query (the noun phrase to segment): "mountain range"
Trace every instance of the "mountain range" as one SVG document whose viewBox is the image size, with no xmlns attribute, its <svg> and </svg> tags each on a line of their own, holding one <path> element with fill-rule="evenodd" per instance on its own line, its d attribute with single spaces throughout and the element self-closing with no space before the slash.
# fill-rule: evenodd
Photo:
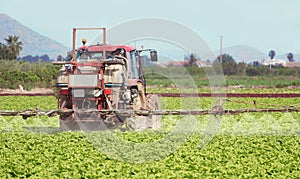
<svg viewBox="0 0 300 179">
<path fill-rule="evenodd" d="M 242 62 L 242 61 L 247 63 L 255 61 L 262 61 L 260 60 L 265 59 L 268 57 L 267 53 L 264 53 L 260 51 L 255 48 L 245 45 L 235 45 L 237 46 L 227 47 L 223 49 L 222 50 L 223 55 L 225 53 L 230 55 L 238 62 Z M 216 53 L 217 54 L 219 54 L 218 50 Z"/>
<path fill-rule="evenodd" d="M 70 48 L 63 45 L 59 42 L 38 33 L 22 24 L 16 20 L 5 14 L 0 13 L 0 42 L 5 43 L 4 37 L 5 39 L 10 35 L 15 35 L 19 36 L 19 40 L 23 42 L 23 49 L 20 54 L 21 57 L 28 55 L 34 56 L 37 55 L 39 56 L 47 54 L 51 59 L 56 59 L 59 54 L 65 57 Z M 237 45 L 231 47 L 223 48 L 222 51 L 223 54 L 226 53 L 232 56 L 237 62 L 241 62 L 250 63 L 254 61 L 260 61 L 264 59 L 268 59 L 268 52 L 262 52 L 252 47 L 245 45 Z M 286 54 L 283 55 L 276 55 L 275 59 L 276 58 L 286 59 Z M 300 60 L 300 54 L 294 54 L 294 60 Z M 216 49 L 215 54 L 217 55 L 221 52 Z"/>
<path fill-rule="evenodd" d="M 20 54 L 21 58 L 23 56 L 30 55 L 34 56 L 37 55 L 39 56 L 47 54 L 51 59 L 56 59 L 58 55 L 63 55 L 61 56 L 65 57 L 69 48 L 66 47 L 60 43 L 52 39 L 42 35 L 36 32 L 25 26 L 16 20 L 3 13 L 0 13 L 0 42 L 4 43 L 5 45 L 5 42 L 4 38 L 6 38 L 10 35 L 14 35 L 19 36 L 19 40 L 22 41 L 23 45 L 23 49 Z"/>
</svg>

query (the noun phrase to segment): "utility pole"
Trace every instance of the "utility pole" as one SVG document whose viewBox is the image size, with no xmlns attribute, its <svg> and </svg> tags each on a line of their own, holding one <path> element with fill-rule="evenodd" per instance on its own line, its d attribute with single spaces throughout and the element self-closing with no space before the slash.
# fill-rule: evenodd
<svg viewBox="0 0 300 179">
<path fill-rule="evenodd" d="M 222 36 L 220 36 L 220 64 L 222 64 Z"/>
</svg>

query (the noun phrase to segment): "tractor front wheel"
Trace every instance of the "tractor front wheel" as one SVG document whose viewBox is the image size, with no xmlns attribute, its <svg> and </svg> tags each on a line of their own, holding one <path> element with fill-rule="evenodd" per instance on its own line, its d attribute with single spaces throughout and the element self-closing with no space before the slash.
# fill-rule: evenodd
<svg viewBox="0 0 300 179">
<path fill-rule="evenodd" d="M 147 95 L 146 97 L 148 102 L 147 107 L 148 109 L 152 111 L 156 110 L 160 110 L 160 106 L 159 99 L 157 95 Z M 149 125 L 148 127 L 152 129 L 157 129 L 161 128 L 161 115 L 151 115 L 148 117 L 152 120 L 149 121 Z"/>
<path fill-rule="evenodd" d="M 129 130 L 138 131 L 142 131 L 146 129 L 157 129 L 161 128 L 161 116 L 159 115 L 153 115 L 151 114 L 147 116 L 133 116 L 127 119 L 126 123 L 127 127 Z M 147 106 L 147 110 L 153 111 L 154 110 L 160 110 L 160 105 L 159 100 L 157 95 L 147 95 L 146 97 L 147 101 L 146 108 Z"/>
</svg>

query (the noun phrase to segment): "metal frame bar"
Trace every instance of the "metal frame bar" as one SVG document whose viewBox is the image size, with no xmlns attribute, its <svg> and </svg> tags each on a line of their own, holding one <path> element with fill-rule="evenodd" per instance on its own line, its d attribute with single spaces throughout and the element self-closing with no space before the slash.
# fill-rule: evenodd
<svg viewBox="0 0 300 179">
<path fill-rule="evenodd" d="M 72 57 L 75 62 L 76 60 L 76 32 L 79 30 L 83 31 L 87 30 L 85 31 L 92 30 L 99 30 L 103 31 L 103 60 L 106 60 L 106 28 L 73 28 L 73 37 L 72 52 Z"/>
</svg>

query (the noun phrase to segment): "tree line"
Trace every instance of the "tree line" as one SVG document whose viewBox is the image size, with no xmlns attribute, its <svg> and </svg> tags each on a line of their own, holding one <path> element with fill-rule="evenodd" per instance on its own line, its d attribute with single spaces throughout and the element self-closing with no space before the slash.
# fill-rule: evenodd
<svg viewBox="0 0 300 179">
<path fill-rule="evenodd" d="M 231 55 L 227 54 L 222 54 L 222 61 L 221 63 L 222 71 L 218 71 L 228 76 L 232 75 L 261 76 L 295 76 L 299 77 L 300 75 L 299 68 L 284 68 L 280 66 L 273 66 L 271 70 L 269 66 L 268 66 L 247 64 L 243 62 L 236 62 L 234 58 Z M 288 52 L 287 57 L 289 60 L 289 62 L 294 62 L 293 55 L 294 54 Z M 213 63 L 213 67 L 214 65 L 215 67 L 220 64 L 220 54 Z M 275 51 L 271 50 L 269 54 L 270 58 L 274 58 L 275 54 Z M 217 69 L 219 68 L 214 68 Z"/>
<path fill-rule="evenodd" d="M 25 89 L 30 89 L 34 87 L 45 87 L 49 88 L 53 86 L 59 70 L 60 66 L 56 66 L 49 63 L 43 63 L 49 61 L 49 57 L 46 55 L 40 56 L 26 56 L 17 60 L 16 60 L 23 47 L 23 43 L 20 41 L 18 36 L 9 36 L 5 38 L 6 44 L 0 43 L 0 74 L 2 78 L 0 78 L 0 88 L 10 88 L 14 89 L 21 85 L 25 87 Z M 300 77 L 300 73 L 299 68 L 285 68 L 275 67 L 271 69 L 267 66 L 255 66 L 240 62 L 238 64 L 230 54 L 222 54 L 222 62 L 219 55 L 213 62 L 212 66 L 216 67 L 215 69 L 217 73 L 222 73 L 227 76 L 289 76 Z M 198 58 L 192 54 L 189 61 L 185 67 L 190 74 L 194 77 L 206 76 L 206 71 L 211 67 L 204 67 L 207 69 L 196 67 Z M 170 70 L 173 72 L 178 68 L 169 67 L 166 69 L 161 69 L 158 67 L 150 67 L 148 70 L 148 75 L 149 77 L 153 76 L 153 81 L 159 77 L 151 75 L 154 70 L 161 70 L 167 72 Z M 287 58 L 291 61 L 293 61 L 293 54 L 289 53 Z M 269 55 L 271 58 L 275 56 L 275 52 L 270 51 Z M 30 64 L 28 61 L 35 62 Z"/>
<path fill-rule="evenodd" d="M 300 74 L 298 68 L 283 68 L 280 66 L 272 66 L 272 69 L 268 66 L 259 65 L 257 61 L 254 61 L 253 64 L 249 64 L 242 62 L 236 62 L 236 61 L 231 55 L 224 53 L 226 54 L 222 54 L 222 56 L 218 55 L 217 57 L 211 64 L 213 68 L 217 73 L 221 73 L 227 76 L 241 75 L 246 76 L 271 76 L 275 75 L 286 76 L 292 75 L 295 76 L 299 76 Z M 197 67 L 197 62 L 201 59 L 192 54 L 184 59 L 188 62 L 184 65 L 186 68 L 193 67 Z M 290 63 L 295 61 L 293 58 L 293 53 L 289 53 L 288 52 L 287 57 Z M 272 49 L 269 53 L 270 60 L 274 58 L 276 53 Z M 210 60 L 207 60 L 206 63 L 210 64 Z"/>
</svg>

